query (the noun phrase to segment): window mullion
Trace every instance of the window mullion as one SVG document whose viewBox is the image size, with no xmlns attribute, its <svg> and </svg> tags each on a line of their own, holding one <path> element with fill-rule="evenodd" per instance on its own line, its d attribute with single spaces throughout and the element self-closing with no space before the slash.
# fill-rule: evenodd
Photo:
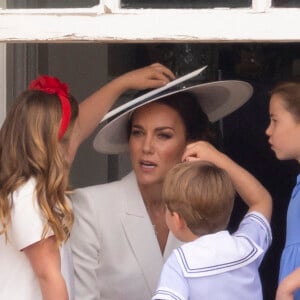
<svg viewBox="0 0 300 300">
<path fill-rule="evenodd" d="M 101 2 L 104 8 L 104 11 L 107 13 L 113 13 L 119 11 L 121 6 L 121 0 L 102 0 Z"/>
<path fill-rule="evenodd" d="M 252 0 L 252 7 L 255 12 L 264 12 L 270 8 L 272 3 L 272 1 L 270 0 Z"/>
</svg>

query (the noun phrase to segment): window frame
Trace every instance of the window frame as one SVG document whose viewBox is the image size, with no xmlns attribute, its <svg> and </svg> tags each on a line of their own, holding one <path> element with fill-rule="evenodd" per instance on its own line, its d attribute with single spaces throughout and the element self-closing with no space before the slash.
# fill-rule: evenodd
<svg viewBox="0 0 300 300">
<path fill-rule="evenodd" d="M 272 8 L 269 0 L 253 0 L 251 8 L 236 8 L 232 9 L 226 8 L 204 9 L 120 9 L 120 0 L 101 0 L 101 4 L 90 8 L 46 9 L 0 9 L 0 42 L 87 42 L 122 43 L 139 42 L 143 43 L 156 42 L 195 42 L 199 43 L 224 42 L 298 42 L 300 38 L 300 33 L 290 28 L 300 28 L 300 8 Z"/>
<path fill-rule="evenodd" d="M 120 0 L 101 0 L 100 4 L 90 8 L 46 9 L 5 9 L 6 0 L 0 0 L 0 81 L 1 99 L 6 99 L 6 83 L 7 79 L 6 68 L 7 54 L 6 43 L 64 43 L 87 42 L 110 43 L 181 43 L 226 43 L 243 42 L 247 43 L 260 42 L 300 42 L 300 33 L 295 29 L 300 27 L 300 8 L 271 8 L 271 0 L 253 0 L 250 8 L 183 9 L 121 9 Z M 6 112 L 6 101 L 1 100 L 0 105 L 0 125 L 4 119 Z"/>
</svg>

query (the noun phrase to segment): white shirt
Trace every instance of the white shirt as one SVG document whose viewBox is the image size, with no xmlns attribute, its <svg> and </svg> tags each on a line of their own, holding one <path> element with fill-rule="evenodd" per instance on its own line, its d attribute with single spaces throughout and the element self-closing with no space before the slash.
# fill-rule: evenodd
<svg viewBox="0 0 300 300">
<path fill-rule="evenodd" d="M 201 237 L 174 250 L 164 266 L 161 275 L 158 287 L 152 299 L 173 300 L 199 300 L 203 299 L 226 300 L 258 300 L 263 299 L 260 279 L 258 269 L 264 255 L 270 244 L 272 239 L 270 226 L 264 216 L 256 212 L 251 212 L 245 216 L 238 229 L 232 236 L 228 231 L 223 231 L 213 234 L 209 234 Z"/>
</svg>

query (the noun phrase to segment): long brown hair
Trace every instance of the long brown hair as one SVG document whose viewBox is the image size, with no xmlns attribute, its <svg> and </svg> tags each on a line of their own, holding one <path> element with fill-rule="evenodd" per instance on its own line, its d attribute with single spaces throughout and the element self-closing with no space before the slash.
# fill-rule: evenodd
<svg viewBox="0 0 300 300">
<path fill-rule="evenodd" d="M 46 221 L 41 238 L 45 238 L 50 229 L 52 229 L 59 244 L 66 240 L 69 236 L 71 227 L 74 219 L 72 210 L 65 196 L 66 193 L 70 192 L 68 180 L 69 171 L 70 167 L 65 158 L 65 150 L 67 146 L 72 128 L 78 115 L 78 104 L 75 99 L 71 96 L 69 98 L 71 106 L 71 120 L 68 129 L 61 140 L 59 142 L 58 135 L 62 113 L 60 101 L 57 95 L 35 90 L 27 90 L 20 95 L 8 114 L 0 132 L 0 221 L 3 227 L 0 234 L 5 234 L 6 239 L 8 239 L 7 231 L 11 220 L 11 209 L 13 205 L 13 192 L 15 191 L 32 177 L 36 182 L 35 195 L 37 202 Z"/>
</svg>

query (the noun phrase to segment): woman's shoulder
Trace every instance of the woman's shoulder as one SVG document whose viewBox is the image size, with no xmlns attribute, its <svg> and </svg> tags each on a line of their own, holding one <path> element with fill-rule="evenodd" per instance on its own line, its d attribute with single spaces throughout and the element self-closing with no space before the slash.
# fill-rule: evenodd
<svg viewBox="0 0 300 300">
<path fill-rule="evenodd" d="M 108 183 L 102 184 L 81 188 L 75 189 L 71 197 L 73 204 L 73 208 L 77 209 L 94 210 L 98 210 L 104 207 L 116 208 L 116 207 L 120 206 L 121 202 L 126 199 L 127 195 L 134 193 L 134 194 L 139 193 L 137 185 L 134 174 L 130 173 L 124 177 L 120 180 Z"/>
<path fill-rule="evenodd" d="M 106 183 L 79 188 L 74 190 L 74 195 L 78 194 L 85 195 L 92 195 L 97 194 L 98 196 L 100 192 L 102 194 L 105 193 L 115 193 L 120 194 L 120 190 L 125 189 L 136 184 L 135 176 L 133 172 L 131 172 L 124 177 L 122 179 Z"/>
</svg>

